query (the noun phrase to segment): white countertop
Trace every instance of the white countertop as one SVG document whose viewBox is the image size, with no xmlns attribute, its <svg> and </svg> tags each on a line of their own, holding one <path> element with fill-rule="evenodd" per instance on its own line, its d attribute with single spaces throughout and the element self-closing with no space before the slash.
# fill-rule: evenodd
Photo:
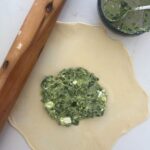
<svg viewBox="0 0 150 150">
<path fill-rule="evenodd" d="M 34 0 L 0 0 L 0 65 L 1 65 L 18 31 Z M 136 37 L 125 37 L 117 35 L 113 33 L 107 29 L 109 35 L 113 38 L 121 40 L 126 48 L 127 48 L 132 60 L 135 72 L 137 79 L 146 92 L 150 95 L 150 32 L 141 35 Z M 97 10 L 97 0 L 68 0 L 66 3 L 64 8 L 59 18 L 60 21 L 71 22 L 80 22 L 97 25 L 103 25 L 98 15 Z M 114 146 L 113 150 L 150 150 L 150 141 L 149 143 L 150 135 L 150 119 L 145 122 L 137 127 L 133 129 L 124 136 L 120 138 L 120 139 Z M 3 130 L 0 134 L 0 150 L 30 150 L 30 149 L 20 134 L 18 133 L 7 123 Z"/>
</svg>

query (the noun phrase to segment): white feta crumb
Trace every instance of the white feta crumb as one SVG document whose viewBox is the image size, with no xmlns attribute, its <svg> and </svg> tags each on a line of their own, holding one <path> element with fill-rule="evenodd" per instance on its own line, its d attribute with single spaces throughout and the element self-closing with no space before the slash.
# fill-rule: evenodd
<svg viewBox="0 0 150 150">
<path fill-rule="evenodd" d="M 61 125 L 68 125 L 72 123 L 70 122 L 72 122 L 70 117 L 61 117 L 60 120 Z"/>
<path fill-rule="evenodd" d="M 77 80 L 74 80 L 73 83 L 75 86 L 77 84 Z"/>
<path fill-rule="evenodd" d="M 54 107 L 54 103 L 52 101 L 48 101 L 50 102 L 45 103 L 45 107 L 48 109 L 52 109 Z"/>
<path fill-rule="evenodd" d="M 102 112 L 105 110 L 102 108 L 101 111 Z"/>
<path fill-rule="evenodd" d="M 103 94 L 103 92 L 98 90 L 97 93 L 98 93 L 98 97 L 101 97 Z"/>
<path fill-rule="evenodd" d="M 103 96 L 102 99 L 102 101 L 106 102 L 107 99 L 106 96 Z"/>
</svg>

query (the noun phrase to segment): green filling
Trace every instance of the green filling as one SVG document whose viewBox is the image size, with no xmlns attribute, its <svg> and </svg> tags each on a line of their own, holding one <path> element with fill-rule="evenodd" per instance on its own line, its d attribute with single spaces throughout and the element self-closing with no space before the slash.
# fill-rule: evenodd
<svg viewBox="0 0 150 150">
<path fill-rule="evenodd" d="M 107 1 L 109 0 L 105 1 L 106 0 L 102 1 L 103 3 L 103 11 L 105 14 L 105 16 L 109 21 L 118 20 L 122 17 L 124 13 L 131 9 L 131 8 L 126 1 L 122 0 L 115 0 Z"/>
<path fill-rule="evenodd" d="M 128 10 L 130 10 L 139 6 L 143 6 L 150 5 L 150 0 L 101 0 L 102 10 L 104 14 L 104 15 L 108 20 L 113 28 L 114 28 L 124 33 L 129 34 L 135 34 L 143 32 L 146 32 L 150 30 L 150 10 L 131 11 L 130 11 L 126 14 L 126 16 L 121 19 L 116 20 L 118 21 L 113 22 L 109 21 L 119 18 L 121 18 L 122 14 Z"/>
<path fill-rule="evenodd" d="M 86 69 L 82 68 L 71 68 L 67 69 L 64 69 L 55 76 L 48 76 L 42 81 L 41 85 L 42 93 L 41 91 L 42 97 L 42 101 L 46 110 L 51 118 L 55 119 L 58 123 L 59 124 L 63 126 L 78 125 L 81 119 L 82 120 L 83 119 L 96 117 L 103 116 L 106 106 L 107 96 L 105 90 L 100 86 L 98 82 L 99 80 L 94 74 L 87 71 Z"/>
</svg>

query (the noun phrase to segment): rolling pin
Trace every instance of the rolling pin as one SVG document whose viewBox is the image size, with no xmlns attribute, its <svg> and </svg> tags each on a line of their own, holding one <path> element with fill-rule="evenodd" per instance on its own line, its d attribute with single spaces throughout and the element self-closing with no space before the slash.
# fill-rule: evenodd
<svg viewBox="0 0 150 150">
<path fill-rule="evenodd" d="M 66 0 L 35 0 L 32 7 L 23 24 L 19 32 L 18 33 L 16 38 L 7 56 L 6 57 L 2 66 L 0 69 L 0 130 L 3 127 L 5 122 L 6 122 L 10 112 L 14 105 L 26 81 L 36 62 L 39 56 L 42 51 L 47 40 L 56 22 L 58 16 L 60 12 L 65 1 Z"/>
</svg>

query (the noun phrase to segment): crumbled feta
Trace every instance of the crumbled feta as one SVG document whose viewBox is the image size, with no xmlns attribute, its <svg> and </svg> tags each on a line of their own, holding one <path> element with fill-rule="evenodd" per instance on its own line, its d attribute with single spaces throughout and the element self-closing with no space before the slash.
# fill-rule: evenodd
<svg viewBox="0 0 150 150">
<path fill-rule="evenodd" d="M 70 125 L 71 123 L 72 122 L 70 117 L 61 117 L 60 120 L 60 124 L 63 125 Z"/>
<path fill-rule="evenodd" d="M 103 94 L 103 92 L 98 90 L 97 93 L 98 93 L 98 97 L 101 97 Z"/>
<path fill-rule="evenodd" d="M 102 102 L 103 100 L 104 102 L 107 100 L 106 96 L 103 96 L 102 98 Z"/>
<path fill-rule="evenodd" d="M 74 80 L 73 83 L 75 86 L 77 84 L 77 80 Z"/>
<path fill-rule="evenodd" d="M 52 101 L 48 101 L 50 102 L 45 103 L 45 107 L 48 109 L 52 109 L 54 107 L 54 103 Z"/>
</svg>

